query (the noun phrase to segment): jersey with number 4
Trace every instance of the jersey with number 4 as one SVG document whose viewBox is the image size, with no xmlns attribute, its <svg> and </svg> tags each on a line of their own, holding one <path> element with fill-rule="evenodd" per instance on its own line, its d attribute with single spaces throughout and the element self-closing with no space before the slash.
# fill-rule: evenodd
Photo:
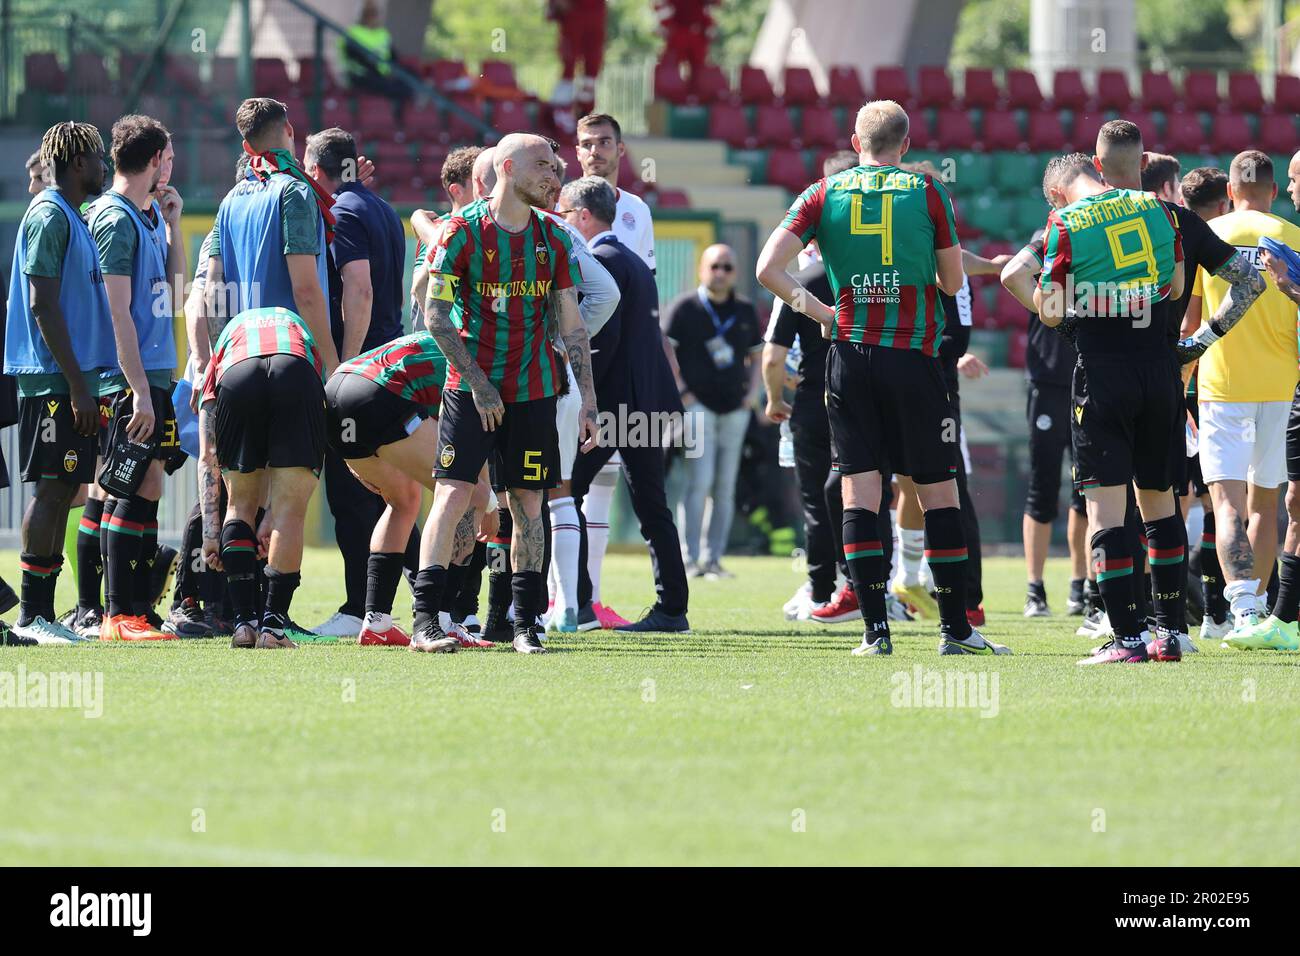
<svg viewBox="0 0 1300 956">
<path fill-rule="evenodd" d="M 1082 198 L 1050 214 L 1046 225 L 1044 262 L 1039 284 L 1044 297 L 1060 294 L 1079 319 L 1077 343 L 1080 354 L 1168 352 L 1171 283 L 1177 262 L 1182 262 L 1181 240 L 1167 209 L 1152 193 L 1116 188 Z"/>
<path fill-rule="evenodd" d="M 936 283 L 937 251 L 957 245 L 955 214 L 946 190 L 933 177 L 888 165 L 856 167 L 812 183 L 794 202 L 781 226 L 798 235 L 804 245 L 816 239 L 837 302 L 833 339 L 919 351 L 928 356 L 936 356 L 945 321 Z"/>
</svg>

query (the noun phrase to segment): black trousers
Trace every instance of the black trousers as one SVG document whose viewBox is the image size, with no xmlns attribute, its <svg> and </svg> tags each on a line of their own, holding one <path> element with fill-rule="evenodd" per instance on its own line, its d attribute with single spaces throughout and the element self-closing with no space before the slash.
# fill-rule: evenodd
<svg viewBox="0 0 1300 956">
<path fill-rule="evenodd" d="M 657 447 L 623 448 L 599 447 L 587 454 L 579 453 L 574 465 L 571 484 L 575 505 L 578 509 L 582 533 L 579 560 L 578 602 L 581 607 L 592 600 L 592 586 L 587 570 L 588 553 L 585 520 L 581 512 L 582 503 L 594 477 L 616 450 L 620 452 L 634 510 L 639 520 L 642 537 L 648 544 L 655 581 L 657 607 L 669 614 L 685 614 L 688 606 L 688 586 L 681 550 L 680 539 L 666 499 L 664 449 Z"/>
<path fill-rule="evenodd" d="M 795 475 L 803 510 L 808 577 L 813 589 L 813 598 L 817 601 L 829 600 L 835 588 L 837 566 L 841 567 L 848 578 L 842 551 L 842 502 L 839 473 L 831 469 L 832 457 L 829 423 L 821 394 L 797 394 L 790 421 L 795 457 Z"/>
<path fill-rule="evenodd" d="M 982 602 L 982 557 L 979 520 L 969 492 L 969 480 L 963 455 L 959 451 L 956 457 L 957 474 L 956 478 L 962 524 L 968 553 L 967 570 L 967 610 L 975 610 Z M 957 425 L 961 428 L 961 407 L 959 392 L 954 388 L 952 394 L 953 407 L 957 415 Z"/>
<path fill-rule="evenodd" d="M 376 524 L 386 506 L 383 498 L 367 490 L 349 470 L 343 458 L 331 448 L 326 453 L 323 472 L 327 503 L 334 520 L 335 536 L 344 564 L 344 601 L 339 608 L 339 612 L 364 618 L 370 539 Z M 405 566 L 409 581 L 418 571 L 420 530 L 417 522 L 408 539 Z"/>
</svg>

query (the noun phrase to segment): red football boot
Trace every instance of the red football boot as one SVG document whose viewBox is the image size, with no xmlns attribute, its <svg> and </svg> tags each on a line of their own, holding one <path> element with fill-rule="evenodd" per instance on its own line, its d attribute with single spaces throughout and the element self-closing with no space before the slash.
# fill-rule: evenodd
<svg viewBox="0 0 1300 956">
<path fill-rule="evenodd" d="M 861 612 L 856 594 L 850 585 L 846 583 L 840 589 L 825 606 L 813 609 L 810 619 L 824 624 L 833 624 L 861 619 Z"/>
</svg>

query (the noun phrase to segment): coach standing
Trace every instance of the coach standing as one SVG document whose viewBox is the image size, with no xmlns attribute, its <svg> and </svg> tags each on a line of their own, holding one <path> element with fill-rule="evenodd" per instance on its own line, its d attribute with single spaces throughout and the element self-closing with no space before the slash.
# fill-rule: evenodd
<svg viewBox="0 0 1300 956">
<path fill-rule="evenodd" d="M 306 141 L 304 171 L 333 198 L 334 230 L 327 259 L 331 332 L 342 362 L 402 336 L 405 236 L 400 219 L 390 205 L 360 182 L 356 176 L 358 157 L 353 135 L 336 126 L 310 135 Z M 344 562 L 345 599 L 337 612 L 314 630 L 322 636 L 355 636 L 360 631 L 364 606 L 371 534 L 386 505 L 381 497 L 367 490 L 349 471 L 343 459 L 332 448 L 327 451 L 324 470 L 326 498 L 334 520 L 335 537 Z M 418 536 L 413 529 L 408 550 L 413 566 L 418 563 Z"/>
</svg>

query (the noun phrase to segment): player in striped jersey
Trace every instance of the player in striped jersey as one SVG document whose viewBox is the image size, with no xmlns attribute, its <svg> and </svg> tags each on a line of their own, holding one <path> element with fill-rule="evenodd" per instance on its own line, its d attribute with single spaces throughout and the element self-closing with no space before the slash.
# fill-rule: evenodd
<svg viewBox="0 0 1300 956">
<path fill-rule="evenodd" d="M 899 165 L 910 145 L 908 115 L 892 100 L 866 103 L 858 113 L 852 141 L 861 165 L 815 182 L 800 195 L 759 256 L 758 279 L 791 307 L 821 322 L 832 342 L 827 369 L 828 414 L 844 498 L 843 547 L 867 629 L 857 654 L 892 654 L 885 601 L 886 574 L 878 517 L 885 466 L 912 477 L 925 512 L 926 551 L 940 610 L 941 654 L 1006 654 L 1009 649 L 987 642 L 966 617 L 966 545 L 955 480 L 959 430 L 937 355 L 945 319 L 938 292 L 956 294 L 965 279 L 953 212 L 945 188 L 931 176 L 908 172 Z M 815 237 L 837 300 L 833 309 L 799 286 L 785 270 L 798 253 Z"/>
<path fill-rule="evenodd" d="M 326 444 L 323 383 L 324 365 L 320 349 L 304 321 L 295 313 L 277 306 L 240 312 L 222 330 L 213 347 L 202 385 L 200 482 L 203 513 L 203 552 L 208 565 L 225 573 L 235 616 L 232 648 L 295 648 L 287 634 L 290 603 L 300 578 L 306 508 L 318 481 Z M 267 553 L 265 608 L 259 620 L 256 610 L 256 569 L 259 549 Z M 218 500 L 218 465 L 229 491 L 223 523 Z M 256 513 L 269 493 L 267 515 L 255 532 Z"/>
</svg>

